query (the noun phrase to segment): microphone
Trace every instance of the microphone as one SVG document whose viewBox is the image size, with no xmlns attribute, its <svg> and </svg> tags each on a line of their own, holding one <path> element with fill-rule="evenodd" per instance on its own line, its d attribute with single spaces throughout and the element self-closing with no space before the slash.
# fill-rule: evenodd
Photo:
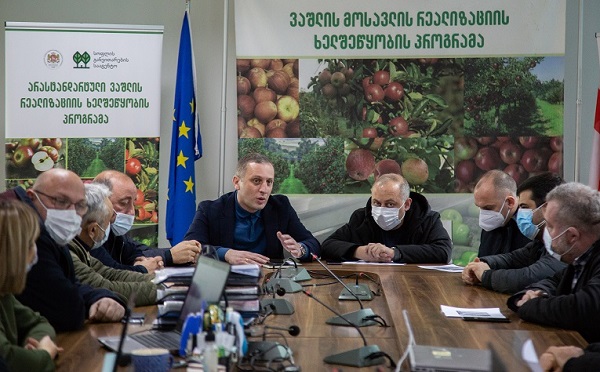
<svg viewBox="0 0 600 372">
<path fill-rule="evenodd" d="M 260 309 L 272 309 L 274 315 L 290 315 L 294 313 L 294 308 L 292 304 L 288 300 L 281 298 L 276 298 L 275 295 L 284 296 L 286 292 L 285 288 L 282 288 L 280 284 L 276 284 L 274 289 L 272 298 L 264 298 L 260 300 Z"/>
<path fill-rule="evenodd" d="M 289 260 L 293 262 L 294 268 L 289 267 L 284 269 L 280 270 L 280 278 L 288 278 L 296 282 L 311 280 L 312 278 L 308 272 L 305 268 L 299 268 L 295 259 L 291 258 Z M 286 261 L 284 259 L 284 264 Z"/>
<path fill-rule="evenodd" d="M 338 298 L 338 299 L 343 300 L 352 300 L 360 298 L 362 300 L 373 300 L 373 295 L 368 285 L 364 284 L 359 284 L 359 278 L 365 275 L 361 272 L 356 274 L 356 282 L 354 286 L 350 287 L 350 291 L 346 288 L 343 289 Z"/>
<path fill-rule="evenodd" d="M 350 325 L 359 327 L 379 324 L 372 319 L 379 317 L 369 308 L 364 308 L 361 300 L 343 281 L 320 260 L 317 256 L 313 254 L 313 258 L 332 276 L 347 290 L 350 295 L 354 296 L 360 305 L 360 310 L 345 314 L 343 317 L 338 316 L 330 318 L 326 322 L 326 324 L 348 326 L 348 321 L 350 321 Z M 333 311 L 336 315 L 338 314 L 334 311 Z"/>
<path fill-rule="evenodd" d="M 282 278 L 281 275 L 282 268 L 285 263 L 285 259 L 278 267 L 274 275 L 272 275 L 267 283 L 266 282 L 265 288 L 268 293 L 274 292 L 280 287 L 284 289 L 288 293 L 295 293 L 301 291 L 302 289 L 301 285 L 289 278 Z"/>
<path fill-rule="evenodd" d="M 299 335 L 300 333 L 300 329 L 298 326 L 294 325 L 287 327 L 288 328 L 283 327 L 273 326 L 264 325 L 263 328 L 265 329 L 280 330 L 288 332 L 290 335 L 294 337 Z"/>
<path fill-rule="evenodd" d="M 350 320 L 317 298 L 310 292 L 303 290 L 302 292 L 309 297 L 313 299 L 335 314 L 339 318 L 343 320 L 346 324 L 355 328 L 358 332 L 363 342 L 363 346 L 359 348 L 328 356 L 323 359 L 324 362 L 330 364 L 337 364 L 360 368 L 370 366 L 386 363 L 382 355 L 381 351 L 377 345 L 368 345 L 366 339 L 359 326 L 350 321 Z"/>
</svg>

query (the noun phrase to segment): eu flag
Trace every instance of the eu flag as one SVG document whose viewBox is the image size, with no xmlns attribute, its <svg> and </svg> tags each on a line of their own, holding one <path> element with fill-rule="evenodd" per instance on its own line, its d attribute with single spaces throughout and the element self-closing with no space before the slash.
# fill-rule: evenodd
<svg viewBox="0 0 600 372">
<path fill-rule="evenodd" d="M 173 246 L 181 242 L 193 219 L 196 207 L 195 179 L 194 162 L 202 156 L 202 148 L 198 117 L 196 111 L 195 78 L 195 71 L 190 29 L 187 10 L 184 16 L 180 39 L 173 117 L 172 137 L 170 161 L 166 218 L 166 235 Z"/>
</svg>

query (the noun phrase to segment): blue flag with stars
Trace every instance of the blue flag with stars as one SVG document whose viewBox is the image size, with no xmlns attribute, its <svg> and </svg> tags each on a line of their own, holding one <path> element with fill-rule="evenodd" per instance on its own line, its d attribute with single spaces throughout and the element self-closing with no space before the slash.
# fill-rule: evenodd
<svg viewBox="0 0 600 372">
<path fill-rule="evenodd" d="M 182 241 L 193 219 L 196 208 L 195 175 L 194 162 L 202 156 L 202 148 L 198 117 L 196 112 L 195 73 L 191 34 L 187 10 L 184 15 L 180 38 L 174 106 L 168 189 L 168 195 L 166 215 L 166 235 L 172 246 Z"/>
</svg>

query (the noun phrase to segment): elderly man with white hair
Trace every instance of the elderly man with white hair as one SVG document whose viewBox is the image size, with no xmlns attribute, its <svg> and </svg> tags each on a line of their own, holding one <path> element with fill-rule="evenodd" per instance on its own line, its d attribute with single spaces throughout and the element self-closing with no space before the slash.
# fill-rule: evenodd
<svg viewBox="0 0 600 372">
<path fill-rule="evenodd" d="M 600 342 L 600 193 L 582 184 L 571 182 L 557 187 L 547 194 L 544 215 L 546 222 L 544 242 L 564 262 L 568 264 L 567 268 L 550 278 L 538 282 L 508 299 L 508 306 L 524 320 L 561 328 L 576 330 L 589 342 Z"/>
<path fill-rule="evenodd" d="M 96 183 L 85 184 L 85 194 L 88 208 L 82 219 L 80 234 L 69 243 L 69 248 L 74 264 L 75 273 L 79 281 L 92 287 L 109 289 L 127 298 L 136 291 L 136 306 L 142 306 L 155 304 L 157 295 L 157 286 L 149 280 L 153 279 L 153 274 L 144 274 L 132 271 L 116 269 L 109 267 L 90 255 L 90 251 L 101 247 L 109 236 L 111 221 L 114 215 L 113 207 L 109 198 L 110 192 L 107 186 Z"/>
</svg>

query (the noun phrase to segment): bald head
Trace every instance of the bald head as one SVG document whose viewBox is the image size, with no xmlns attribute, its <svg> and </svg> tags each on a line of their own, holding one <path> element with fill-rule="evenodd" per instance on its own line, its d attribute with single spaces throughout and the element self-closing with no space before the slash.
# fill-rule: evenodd
<svg viewBox="0 0 600 372">
<path fill-rule="evenodd" d="M 136 198 L 137 188 L 131 178 L 124 173 L 114 170 L 108 170 L 102 172 L 95 177 L 93 182 L 103 184 L 107 186 L 111 192 L 110 201 L 112 202 L 114 210 L 119 213 L 134 215 L 135 213 L 134 202 Z"/>
<path fill-rule="evenodd" d="M 85 192 L 84 185 L 78 175 L 71 171 L 59 168 L 53 168 L 39 175 L 31 189 L 27 190 L 28 195 L 32 200 L 36 209 L 40 214 L 44 221 L 46 217 L 46 208 L 53 209 L 61 209 L 58 204 L 70 203 L 69 209 L 74 209 L 76 204 L 85 204 Z"/>
<path fill-rule="evenodd" d="M 474 192 L 474 199 L 476 206 L 483 210 L 489 210 L 499 212 L 505 215 L 505 224 L 510 220 L 518 208 L 517 188 L 516 183 L 512 177 L 503 171 L 497 170 L 492 170 L 485 173 L 481 178 L 475 187 Z"/>
</svg>

